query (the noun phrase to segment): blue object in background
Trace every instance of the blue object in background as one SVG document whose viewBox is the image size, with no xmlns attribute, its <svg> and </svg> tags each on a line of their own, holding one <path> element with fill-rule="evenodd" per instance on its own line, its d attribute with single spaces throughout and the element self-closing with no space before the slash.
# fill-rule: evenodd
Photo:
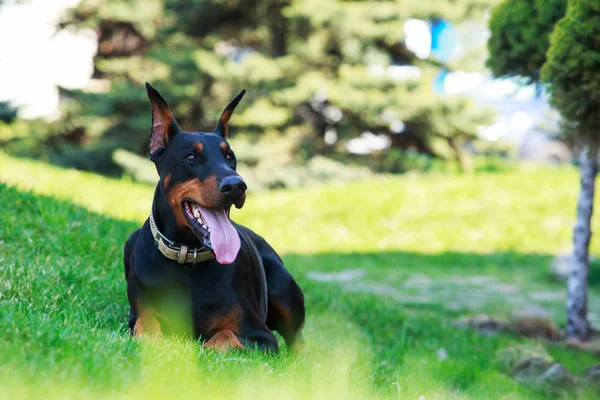
<svg viewBox="0 0 600 400">
<path fill-rule="evenodd" d="M 454 55 L 458 42 L 458 33 L 452 24 L 444 20 L 440 20 L 432 24 L 431 31 L 431 54 L 437 59 L 442 62 L 446 62 Z"/>
<path fill-rule="evenodd" d="M 448 71 L 444 69 L 439 73 L 437 77 L 433 80 L 431 90 L 437 95 L 443 95 L 445 94 L 445 90 L 444 81 L 447 75 L 448 75 Z"/>
</svg>

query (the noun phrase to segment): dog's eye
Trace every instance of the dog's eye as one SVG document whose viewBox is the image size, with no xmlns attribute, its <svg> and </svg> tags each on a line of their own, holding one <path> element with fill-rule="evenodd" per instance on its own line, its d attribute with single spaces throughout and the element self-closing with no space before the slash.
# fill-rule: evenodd
<svg viewBox="0 0 600 400">
<path fill-rule="evenodd" d="M 197 158 L 195 154 L 191 153 L 189 154 L 184 158 L 187 160 L 191 161 L 195 161 L 196 159 Z"/>
<path fill-rule="evenodd" d="M 227 153 L 226 156 L 227 161 L 231 161 L 230 162 L 235 160 L 235 158 L 233 154 L 234 153 Z"/>
</svg>

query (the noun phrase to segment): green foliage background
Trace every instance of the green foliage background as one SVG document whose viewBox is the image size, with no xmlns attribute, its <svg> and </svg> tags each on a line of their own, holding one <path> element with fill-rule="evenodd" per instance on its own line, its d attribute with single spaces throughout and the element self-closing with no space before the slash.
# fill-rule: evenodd
<svg viewBox="0 0 600 400">
<path fill-rule="evenodd" d="M 552 104 L 559 109 L 566 122 L 566 134 L 576 133 L 587 142 L 591 141 L 596 147 L 600 142 L 600 55 L 598 51 L 600 47 L 600 3 L 594 1 L 570 0 L 566 15 L 557 24 L 551 36 L 551 45 L 547 55 L 548 59 L 542 69 L 542 77 L 548 84 Z"/>
<path fill-rule="evenodd" d="M 579 139 L 590 140 L 599 143 L 598 129 L 600 122 L 600 60 L 598 53 L 600 46 L 600 5 L 597 1 L 579 0 L 506 0 L 495 8 L 490 21 L 491 36 L 488 42 L 489 58 L 486 64 L 496 76 L 521 76 L 533 81 L 546 84 L 551 103 L 559 110 L 566 123 L 563 126 L 563 133 L 574 142 Z"/>
<path fill-rule="evenodd" d="M 232 120 L 233 132 L 255 138 L 271 132 L 286 140 L 287 165 L 303 165 L 317 154 L 340 159 L 345 141 L 366 131 L 394 136 L 390 125 L 397 120 L 403 121 L 416 149 L 431 156 L 445 156 L 444 151 L 434 151 L 431 142 L 441 135 L 447 148 L 447 136 L 457 137 L 456 143 L 475 136 L 476 123 L 489 121 L 490 116 L 462 100 L 450 108 L 448 100 L 436 98 L 430 90 L 432 80 L 443 65 L 434 59 L 420 60 L 404 45 L 404 22 L 409 18 L 421 18 L 433 22 L 442 18 L 457 24 L 480 16 L 498 0 L 464 0 L 450 1 L 416 0 L 365 1 L 313 0 L 208 1 L 202 0 L 83 0 L 61 23 L 60 29 L 92 28 L 99 38 L 92 90 L 61 90 L 64 99 L 62 119 L 51 125 L 40 124 L 32 129 L 36 137 L 5 144 L 14 153 L 45 158 L 55 163 L 120 175 L 125 167 L 115 160 L 114 151 L 118 149 L 144 156 L 148 153 L 149 110 L 143 84 L 149 80 L 169 102 L 180 125 L 187 130 L 211 132 L 223 107 L 243 87 L 249 91 Z M 398 156 L 392 151 L 367 160 L 368 166 L 375 170 L 404 171 L 412 164 L 411 155 Z M 385 72 L 389 65 L 418 66 L 422 72 L 420 79 L 394 79 Z M 334 127 L 339 140 L 331 146 L 324 141 L 325 132 Z M 450 119 L 442 134 L 436 127 Z M 381 74 L 370 73 L 369 66 L 377 66 Z M 467 109 L 468 118 L 459 117 Z"/>
<path fill-rule="evenodd" d="M 489 24 L 491 35 L 488 42 L 489 58 L 486 64 L 496 76 L 508 75 L 525 77 L 533 81 L 540 81 L 540 70 L 546 60 L 546 55 L 549 45 L 549 38 L 554 25 L 565 14 L 567 0 L 506 0 L 498 5 L 494 10 Z"/>
</svg>

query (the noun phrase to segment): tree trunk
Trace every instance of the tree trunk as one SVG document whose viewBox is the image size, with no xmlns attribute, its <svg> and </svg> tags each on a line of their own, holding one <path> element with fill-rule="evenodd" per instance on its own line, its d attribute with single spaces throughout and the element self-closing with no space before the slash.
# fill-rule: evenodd
<svg viewBox="0 0 600 400">
<path fill-rule="evenodd" d="M 593 211 L 593 205 L 595 185 L 595 180 L 598 170 L 598 146 L 587 143 L 581 151 L 580 160 L 581 187 L 578 201 L 576 222 L 574 227 L 573 242 L 574 246 L 573 255 L 573 262 L 568 281 L 568 291 L 566 305 L 568 319 L 567 326 L 567 337 L 582 340 L 587 339 L 590 333 L 590 325 L 587 319 L 588 284 L 589 266 L 589 245 L 591 237 L 591 219 Z"/>
<path fill-rule="evenodd" d="M 465 172 L 469 170 L 469 165 L 462 151 L 462 150 L 454 138 L 447 138 L 447 142 L 448 144 L 454 152 L 455 154 L 455 158 L 457 162 L 460 172 Z"/>
<path fill-rule="evenodd" d="M 287 54 L 287 21 L 283 13 L 283 8 L 289 5 L 289 1 L 285 0 L 275 0 L 270 4 L 268 12 L 268 22 L 271 39 L 271 56 L 275 58 L 283 56 Z"/>
</svg>

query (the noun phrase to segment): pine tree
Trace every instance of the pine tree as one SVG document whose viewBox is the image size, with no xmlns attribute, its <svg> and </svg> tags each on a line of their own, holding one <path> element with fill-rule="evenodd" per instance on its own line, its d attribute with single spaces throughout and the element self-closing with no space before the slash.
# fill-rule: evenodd
<svg viewBox="0 0 600 400">
<path fill-rule="evenodd" d="M 497 0 L 464 0 L 448 2 L 415 0 L 406 1 L 264 0 L 253 2 L 238 0 L 186 0 L 114 0 L 101 2 L 84 0 L 64 23 L 62 28 L 91 27 L 98 32 L 99 41 L 94 77 L 108 82 L 110 90 L 106 93 L 64 92 L 72 100 L 71 118 L 88 127 L 89 134 L 103 137 L 96 145 L 108 150 L 119 147 L 142 154 L 147 151 L 148 108 L 141 85 L 148 80 L 166 96 L 184 129 L 211 131 L 224 103 L 242 88 L 248 89 L 248 95 L 240 106 L 234 124 L 240 131 L 251 132 L 295 130 L 311 136 L 308 154 L 335 150 L 323 141 L 327 129 L 334 126 L 339 139 L 351 138 L 367 130 L 391 135 L 390 120 L 402 120 L 409 126 L 412 119 L 424 117 L 424 108 L 436 114 L 439 107 L 430 100 L 429 81 L 395 80 L 385 75 L 375 77 L 367 66 L 380 65 L 384 69 L 393 62 L 422 67 L 425 78 L 439 68 L 440 63 L 420 60 L 403 46 L 404 22 L 407 18 L 462 20 L 479 14 Z M 416 131 L 415 135 L 426 137 L 428 132 Z"/>
</svg>

